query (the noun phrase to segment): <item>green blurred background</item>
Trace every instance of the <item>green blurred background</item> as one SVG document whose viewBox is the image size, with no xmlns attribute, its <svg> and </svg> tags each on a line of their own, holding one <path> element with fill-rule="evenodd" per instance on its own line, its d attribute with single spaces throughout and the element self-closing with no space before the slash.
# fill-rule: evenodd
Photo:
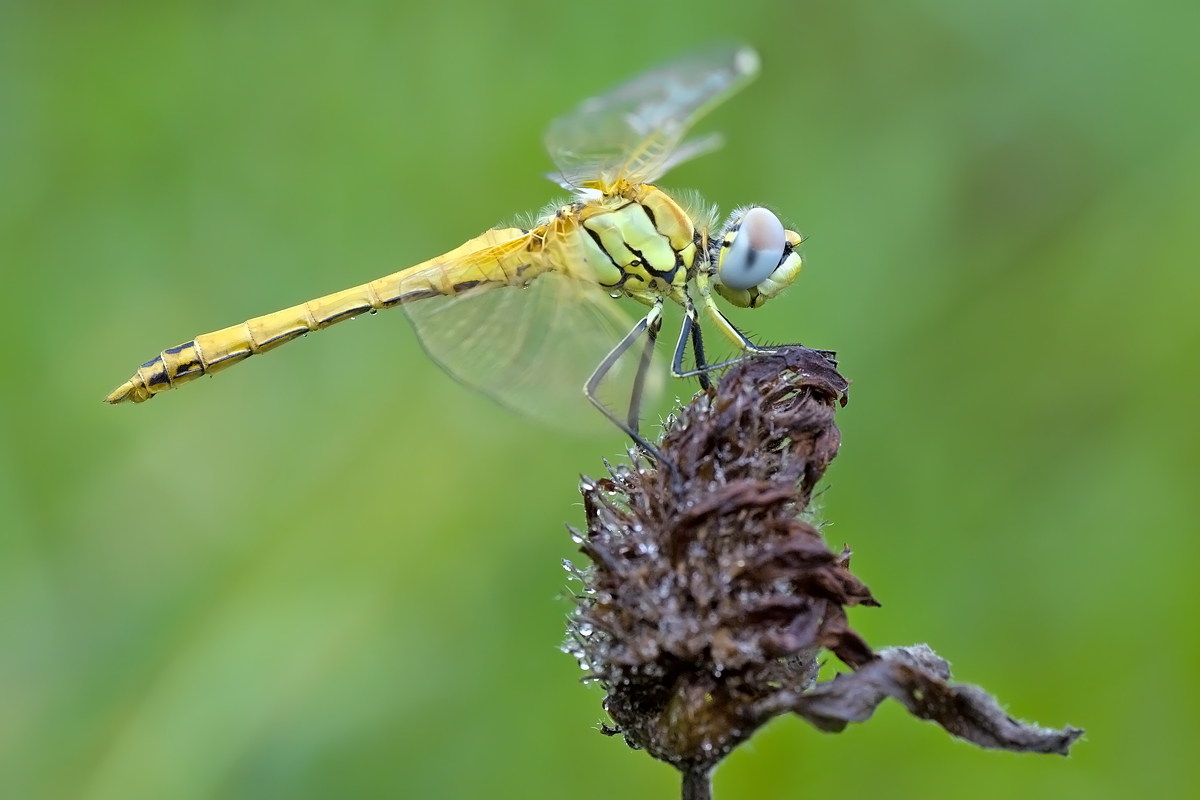
<svg viewBox="0 0 1200 800">
<path fill-rule="evenodd" d="M 1071 759 L 980 752 L 886 704 L 871 722 L 828 737 L 791 718 L 775 721 L 717 772 L 717 798 L 864 796 L 947 798 L 1184 796 L 1199 784 L 1200 638 L 1197 634 L 1200 276 L 1194 264 L 1200 219 L 1200 3 L 992 0 L 694 3 L 330 4 L 260 2 L 9 2 L 0 7 L 0 718 L 0 797 L 29 799 L 676 797 L 674 771 L 597 733 L 600 695 L 557 648 L 567 608 L 560 559 L 575 554 L 562 523 L 580 521 L 576 479 L 622 451 L 621 437 L 571 438 L 514 416 L 455 384 L 426 359 L 401 313 L 351 323 L 143 407 L 105 407 L 100 398 L 162 346 L 418 262 L 556 196 L 539 142 L 548 119 L 619 80 L 715 36 L 742 38 L 761 50 L 762 77 L 702 125 L 727 132 L 726 149 L 671 173 L 666 187 L 694 187 L 719 204 L 770 203 L 810 237 L 799 286 L 763 311 L 735 316 L 761 337 L 836 349 L 854 386 L 823 504 L 831 545 L 852 544 L 856 570 L 885 605 L 851 614 L 872 645 L 928 642 L 953 662 L 957 679 L 986 686 L 1019 718 L 1088 728 Z"/>
</svg>

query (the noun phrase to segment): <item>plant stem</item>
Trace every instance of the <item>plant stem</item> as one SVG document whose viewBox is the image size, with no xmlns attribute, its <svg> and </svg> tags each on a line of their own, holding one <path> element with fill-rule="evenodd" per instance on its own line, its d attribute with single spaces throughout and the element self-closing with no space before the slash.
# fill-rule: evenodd
<svg viewBox="0 0 1200 800">
<path fill-rule="evenodd" d="M 712 796 L 710 779 L 711 769 L 690 769 L 682 772 L 682 783 L 681 800 L 711 800 Z"/>
</svg>

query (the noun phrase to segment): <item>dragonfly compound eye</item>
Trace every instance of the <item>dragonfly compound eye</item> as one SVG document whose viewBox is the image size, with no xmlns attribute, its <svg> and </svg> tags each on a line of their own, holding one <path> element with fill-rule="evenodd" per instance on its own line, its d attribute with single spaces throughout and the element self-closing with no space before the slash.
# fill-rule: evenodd
<svg viewBox="0 0 1200 800">
<path fill-rule="evenodd" d="M 721 283 L 733 290 L 748 290 L 760 284 L 772 274 L 783 258 L 787 242 L 784 228 L 777 216 L 766 208 L 754 207 L 744 214 L 738 226 L 726 235 L 718 261 L 718 275 Z"/>
</svg>

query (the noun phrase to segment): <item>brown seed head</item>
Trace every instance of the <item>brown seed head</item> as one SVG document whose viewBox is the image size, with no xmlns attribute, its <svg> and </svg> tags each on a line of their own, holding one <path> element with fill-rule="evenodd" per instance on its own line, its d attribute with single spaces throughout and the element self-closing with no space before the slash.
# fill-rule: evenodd
<svg viewBox="0 0 1200 800">
<path fill-rule="evenodd" d="M 675 469 L 654 469 L 635 456 L 632 466 L 608 466 L 609 478 L 582 481 L 587 532 L 572 531 L 591 565 L 582 570 L 566 565 L 584 585 L 570 620 L 566 649 L 606 691 L 605 707 L 628 744 L 678 767 L 687 781 L 703 780 L 720 760 L 774 715 L 792 710 L 825 730 L 840 730 L 849 721 L 862 721 L 887 695 L 916 704 L 944 690 L 952 696 L 975 687 L 949 687 L 946 664 L 926 649 L 898 649 L 877 654 L 848 626 L 845 607 L 879 604 L 849 569 L 849 551 L 832 552 L 806 514 L 815 487 L 838 450 L 841 436 L 833 420 L 837 406 L 845 404 L 848 385 L 828 353 L 790 346 L 777 355 L 746 360 L 728 372 L 714 392 L 701 394 L 666 424 L 659 450 Z M 910 710 L 984 746 L 1064 752 L 1079 731 L 1045 732 L 1058 738 L 1019 739 L 991 729 L 979 736 L 958 710 L 944 717 Z M 824 647 L 857 672 L 817 685 L 818 653 Z"/>
</svg>

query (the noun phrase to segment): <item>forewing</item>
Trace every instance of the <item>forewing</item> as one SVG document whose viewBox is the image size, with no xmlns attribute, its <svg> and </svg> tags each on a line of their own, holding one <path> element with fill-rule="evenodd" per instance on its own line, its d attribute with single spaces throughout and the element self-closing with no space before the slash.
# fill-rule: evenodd
<svg viewBox="0 0 1200 800">
<path fill-rule="evenodd" d="M 631 317 L 600 286 L 552 271 L 536 272 L 536 266 L 522 283 L 506 284 L 498 281 L 482 282 L 451 295 L 427 296 L 404 303 L 404 308 L 428 354 L 456 380 L 493 398 L 501 404 L 559 429 L 601 429 L 605 418 L 587 402 L 582 389 L 595 368 L 634 325 Z M 617 365 L 602 385 L 602 396 L 620 417 L 626 416 L 637 358 L 641 353 L 641 341 Z M 654 365 L 644 394 L 649 403 L 664 383 L 660 365 Z M 439 265 L 440 271 L 463 275 L 478 274 L 479 266 L 464 267 L 457 261 Z M 413 298 L 418 286 L 428 284 L 436 276 L 416 274 L 411 280 Z M 462 261 L 478 261 L 467 255 Z"/>
<path fill-rule="evenodd" d="M 672 158 L 688 129 L 708 111 L 742 87 L 757 74 L 759 62 L 755 50 L 743 44 L 720 43 L 686 55 L 639 76 L 601 96 L 584 100 L 575 111 L 551 122 L 544 143 L 561 174 L 552 176 L 566 187 L 604 188 L 623 178 L 631 182 L 653 181 L 682 159 L 712 150 L 720 141 L 714 136 L 686 146 L 688 150 Z"/>
</svg>

